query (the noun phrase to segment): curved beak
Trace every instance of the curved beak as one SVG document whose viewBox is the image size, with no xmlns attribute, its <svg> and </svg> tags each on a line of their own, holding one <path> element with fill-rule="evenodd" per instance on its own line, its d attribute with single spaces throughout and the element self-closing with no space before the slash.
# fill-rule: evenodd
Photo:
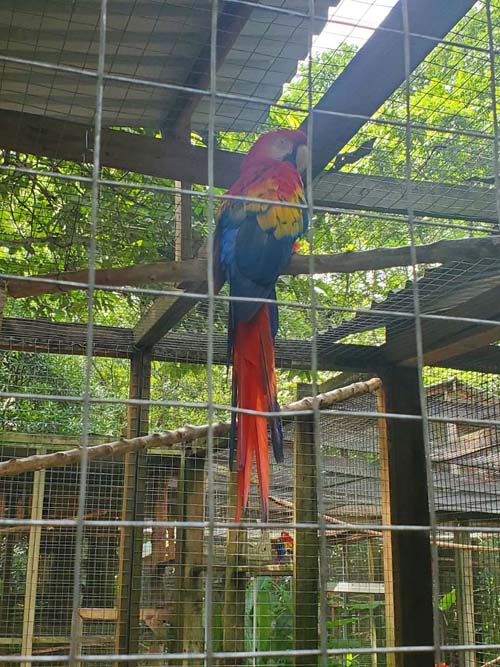
<svg viewBox="0 0 500 667">
<path fill-rule="evenodd" d="M 308 155 L 308 149 L 306 144 L 302 144 L 297 147 L 296 152 L 295 161 L 296 167 L 299 173 L 304 173 L 306 169 L 307 165 Z"/>
</svg>

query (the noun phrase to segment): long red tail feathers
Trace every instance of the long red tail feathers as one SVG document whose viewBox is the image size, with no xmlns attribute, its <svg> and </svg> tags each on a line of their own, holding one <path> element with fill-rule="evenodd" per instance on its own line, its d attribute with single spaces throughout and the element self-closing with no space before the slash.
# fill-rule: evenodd
<svg viewBox="0 0 500 667">
<path fill-rule="evenodd" d="M 265 304 L 250 322 L 239 322 L 236 326 L 233 343 L 233 366 L 237 381 L 238 407 L 251 410 L 267 412 L 274 409 L 276 402 L 276 381 L 274 363 L 274 344 L 271 331 L 268 308 Z M 238 413 L 236 458 L 238 474 L 238 489 L 236 513 L 236 520 L 239 521 L 248 504 L 254 456 L 255 456 L 259 485 L 263 522 L 268 520 L 270 473 L 268 446 L 268 436 L 267 417 Z"/>
</svg>

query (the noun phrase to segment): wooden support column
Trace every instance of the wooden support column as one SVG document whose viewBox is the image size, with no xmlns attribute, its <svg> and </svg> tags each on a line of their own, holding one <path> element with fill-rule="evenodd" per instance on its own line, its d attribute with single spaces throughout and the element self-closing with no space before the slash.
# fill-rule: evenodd
<svg viewBox="0 0 500 667">
<path fill-rule="evenodd" d="M 382 536 L 384 583 L 385 613 L 385 647 L 394 647 L 396 642 L 395 633 L 394 589 L 393 574 L 392 537 L 388 531 L 383 531 Z M 387 425 L 387 419 L 378 419 L 378 433 L 380 468 L 381 498 L 382 505 L 381 509 L 382 525 L 391 525 L 391 504 L 389 476 L 389 459 Z M 384 390 L 377 390 L 377 405 L 379 413 L 386 413 Z M 386 654 L 386 667 L 396 667 L 395 653 Z"/>
<path fill-rule="evenodd" d="M 459 643 L 462 644 L 472 645 L 476 644 L 475 620 L 474 589 L 473 566 L 473 551 L 465 549 L 456 549 L 455 554 L 457 603 L 458 619 Z M 476 655 L 475 651 L 460 651 L 458 655 L 460 667 L 476 667 Z M 465 532 L 463 533 L 456 533 L 457 542 L 470 546 L 470 533 Z"/>
<path fill-rule="evenodd" d="M 181 572 L 180 603 L 178 607 L 178 625 L 180 638 L 183 653 L 203 651 L 204 645 L 203 607 L 204 595 L 204 528 L 185 527 L 180 529 L 179 558 Z M 184 467 L 184 478 L 182 488 L 183 495 L 182 508 L 184 522 L 199 522 L 204 520 L 205 506 L 205 455 L 188 455 L 185 460 Z M 202 667 L 203 661 L 184 660 L 183 667 Z"/>
<path fill-rule="evenodd" d="M 246 555 L 247 533 L 245 529 L 228 528 L 226 558 L 226 570 L 223 615 L 223 651 L 228 652 L 245 651 L 245 605 L 247 577 L 242 567 L 246 564 Z M 237 494 L 237 472 L 230 473 L 229 488 L 228 521 L 234 520 Z M 244 659 L 229 658 L 219 662 L 226 667 L 238 667 L 247 663 Z"/>
<path fill-rule="evenodd" d="M 117 652 L 121 654 L 130 654 L 139 653 L 140 618 L 143 528 L 121 528 L 121 534 L 119 554 L 118 589 L 118 613 L 115 639 Z M 124 466 L 124 485 L 122 507 L 122 520 L 143 520 L 144 514 L 145 452 L 126 454 Z M 131 359 L 129 398 L 149 399 L 150 395 L 151 357 L 148 351 L 140 351 Z M 148 433 L 149 405 L 130 405 L 128 411 L 127 437 L 133 437 Z M 132 667 L 132 663 L 120 662 L 120 667 Z"/>
<path fill-rule="evenodd" d="M 318 529 L 296 529 L 294 555 L 293 602 L 294 608 L 294 649 L 318 649 L 319 645 L 318 623 L 319 617 L 319 544 Z M 294 473 L 294 522 L 318 522 L 316 479 L 316 455 L 314 439 L 314 416 L 300 416 L 296 422 Z M 295 667 L 317 667 L 319 657 L 315 655 L 295 656 Z M 299 391 L 299 397 L 305 394 Z"/>
<path fill-rule="evenodd" d="M 204 647 L 203 609 L 204 589 L 204 530 L 200 528 L 177 527 L 176 532 L 175 548 L 174 617 L 172 652 L 195 652 L 202 651 Z M 176 521 L 203 521 L 205 508 L 205 456 L 185 454 L 181 459 L 175 515 Z M 198 667 L 198 663 L 191 661 L 183 661 L 184 667 Z"/>
<path fill-rule="evenodd" d="M 192 259 L 192 196 L 188 194 L 176 192 L 174 196 L 175 206 L 175 260 L 178 261 Z M 191 190 L 192 184 L 186 181 L 175 181 L 175 187 L 184 190 Z"/>
<path fill-rule="evenodd" d="M 393 531 L 392 536 L 392 576 L 394 588 L 396 646 L 434 645 L 433 624 L 431 554 L 429 534 L 421 531 Z M 390 499 L 391 525 L 428 525 L 430 521 L 422 421 L 418 420 L 387 418 L 388 440 L 388 466 Z M 384 372 L 383 379 L 387 412 L 405 415 L 421 415 L 418 385 L 418 373 L 416 369 L 393 367 Z M 434 667 L 434 653 L 402 653 L 396 655 L 396 664 L 401 667 Z"/>
<path fill-rule="evenodd" d="M 375 553 L 373 540 L 369 539 L 366 540 L 367 550 L 367 564 L 368 578 L 369 582 L 375 582 Z M 373 609 L 369 609 L 369 622 L 370 644 L 373 648 L 377 648 L 377 636 L 375 618 Z M 378 657 L 377 653 L 373 653 L 370 655 L 371 663 L 371 667 L 378 667 Z M 375 602 L 375 595 L 371 595 L 370 598 L 371 602 Z"/>
<path fill-rule="evenodd" d="M 42 526 L 31 525 L 29 534 L 28 553 L 24 602 L 21 655 L 32 655 L 34 632 L 36 601 L 38 584 L 39 558 Z M 43 503 L 45 487 L 45 470 L 34 472 L 33 481 L 31 510 L 30 519 L 39 520 L 43 518 Z M 21 662 L 22 667 L 31 667 L 32 661 Z"/>
<path fill-rule="evenodd" d="M 180 527 L 175 527 L 175 545 L 174 552 L 175 556 L 174 579 L 173 586 L 174 590 L 172 639 L 170 651 L 174 653 L 182 652 L 183 605 L 183 569 L 185 558 L 185 550 L 184 545 L 185 531 Z M 185 511 L 184 504 L 185 500 L 186 472 L 186 455 L 184 452 L 180 458 L 180 464 L 178 474 L 177 488 L 175 496 L 175 502 L 171 504 L 170 511 L 173 521 L 185 521 Z"/>
<path fill-rule="evenodd" d="M 169 513 L 168 508 L 168 492 L 169 476 L 161 471 L 162 476 L 158 481 L 158 488 L 155 496 L 154 521 L 167 521 Z M 167 528 L 163 527 L 155 526 L 152 529 L 152 547 L 151 560 L 153 565 L 157 565 L 166 559 Z"/>
</svg>

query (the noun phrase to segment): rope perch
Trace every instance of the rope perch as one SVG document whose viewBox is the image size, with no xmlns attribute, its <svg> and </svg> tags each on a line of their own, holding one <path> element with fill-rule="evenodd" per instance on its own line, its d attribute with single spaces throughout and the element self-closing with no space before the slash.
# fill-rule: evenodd
<svg viewBox="0 0 500 667">
<path fill-rule="evenodd" d="M 209 429 L 208 425 L 195 426 L 191 425 L 186 425 L 177 429 L 128 439 L 123 438 L 116 441 L 87 447 L 88 461 L 100 460 L 148 449 L 177 445 L 185 445 L 207 437 Z M 66 451 L 35 455 L 23 458 L 16 458 L 0 463 L 0 477 L 12 476 L 38 470 L 78 464 L 82 457 L 82 448 L 78 447 Z M 292 411 L 311 410 L 316 403 L 320 409 L 325 408 L 354 396 L 374 392 L 381 387 L 381 379 L 373 378 L 367 381 L 358 382 L 312 397 L 305 397 L 284 407 L 285 411 Z M 228 423 L 220 422 L 213 425 L 213 433 L 216 438 L 226 435 L 231 427 Z"/>
</svg>

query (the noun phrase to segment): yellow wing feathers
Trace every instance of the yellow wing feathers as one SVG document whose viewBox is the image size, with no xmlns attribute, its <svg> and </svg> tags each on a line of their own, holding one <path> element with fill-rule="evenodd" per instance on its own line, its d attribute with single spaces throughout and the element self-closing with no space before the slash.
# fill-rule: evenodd
<svg viewBox="0 0 500 667">
<path fill-rule="evenodd" d="M 266 200 L 261 203 L 256 201 L 245 202 L 244 207 L 246 211 L 255 213 L 259 226 L 264 230 L 268 231 L 273 230 L 275 238 L 280 239 L 285 236 L 299 236 L 303 230 L 304 220 L 304 211 L 301 207 L 305 202 L 302 192 L 297 190 L 285 198 L 280 192 L 279 183 L 268 178 L 264 183 L 259 183 L 257 187 L 250 188 L 247 194 L 250 198 Z M 283 202 L 285 206 L 279 203 L 271 204 L 268 200 Z"/>
</svg>

